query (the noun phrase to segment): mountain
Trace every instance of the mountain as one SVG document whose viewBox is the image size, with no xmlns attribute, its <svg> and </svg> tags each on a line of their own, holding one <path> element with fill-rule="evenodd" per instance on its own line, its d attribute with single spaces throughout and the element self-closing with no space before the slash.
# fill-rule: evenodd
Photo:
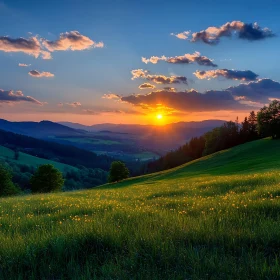
<svg viewBox="0 0 280 280">
<path fill-rule="evenodd" d="M 5 268 L 0 273 L 0 279 L 29 279 L 31 274 L 34 279 L 182 279 L 237 279 L 241 280 L 254 279 L 279 279 L 279 238 L 280 210 L 279 187 L 280 141 L 263 139 L 222 151 L 167 171 L 129 179 L 119 183 L 106 185 L 90 190 L 52 194 L 31 195 L 0 200 L 2 213 L 0 243 L 1 265 Z"/>
<path fill-rule="evenodd" d="M 141 133 L 145 133 L 148 131 L 155 130 L 159 131 L 163 130 L 167 130 L 171 128 L 174 130 L 191 129 L 189 128 L 197 129 L 204 128 L 208 129 L 209 128 L 211 129 L 218 126 L 222 125 L 226 121 L 222 120 L 206 120 L 202 121 L 182 122 L 168 124 L 160 126 L 158 125 L 150 125 L 128 124 L 113 124 L 109 123 L 99 124 L 88 126 L 77 123 L 67 122 L 58 122 L 61 124 L 69 127 L 75 129 L 80 129 L 94 132 L 103 131 L 107 131 L 125 133 L 130 133 L 134 134 Z"/>
<path fill-rule="evenodd" d="M 12 122 L 2 119 L 0 119 L 0 129 L 16 133 L 30 136 L 38 138 L 45 138 L 53 136 L 61 136 L 74 135 L 78 136 L 79 135 L 83 135 L 83 131 L 78 131 L 74 129 L 67 126 L 65 126 L 61 124 L 49 121 L 33 122 Z"/>
</svg>

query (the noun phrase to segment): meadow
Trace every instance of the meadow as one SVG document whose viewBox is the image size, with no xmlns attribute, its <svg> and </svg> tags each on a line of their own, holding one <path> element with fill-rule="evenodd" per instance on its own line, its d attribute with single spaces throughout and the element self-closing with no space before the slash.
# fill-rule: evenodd
<svg viewBox="0 0 280 280">
<path fill-rule="evenodd" d="M 114 184 L 108 184 L 91 190 L 28 196 L 0 199 L 0 279 L 183 279 L 280 279 L 280 265 L 279 261 L 280 235 L 280 141 L 265 139 L 245 144 L 202 158 L 171 170 L 130 179 Z"/>
</svg>

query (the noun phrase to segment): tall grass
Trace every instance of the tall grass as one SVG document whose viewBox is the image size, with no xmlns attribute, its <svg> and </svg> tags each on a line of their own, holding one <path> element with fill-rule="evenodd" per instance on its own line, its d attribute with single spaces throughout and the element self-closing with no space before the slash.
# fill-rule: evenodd
<svg viewBox="0 0 280 280">
<path fill-rule="evenodd" d="M 43 195 L 25 196 L 0 200 L 0 279 L 183 279 L 280 279 L 279 249 L 280 249 L 280 171 L 275 167 L 280 161 L 275 158 L 279 152 L 268 148 L 280 143 L 266 140 L 248 144 L 208 157 L 169 171 L 128 180 L 121 183 L 108 185 L 88 191 Z M 240 168 L 246 161 L 251 164 L 248 169 Z M 262 150 L 254 149 L 255 145 L 260 145 Z M 256 170 L 252 160 L 256 156 Z M 274 165 L 270 165 L 271 159 L 275 159 Z M 258 161 L 263 156 L 263 165 Z M 242 158 L 246 150 L 247 158 Z M 267 153 L 262 153 L 263 149 L 267 149 Z"/>
</svg>

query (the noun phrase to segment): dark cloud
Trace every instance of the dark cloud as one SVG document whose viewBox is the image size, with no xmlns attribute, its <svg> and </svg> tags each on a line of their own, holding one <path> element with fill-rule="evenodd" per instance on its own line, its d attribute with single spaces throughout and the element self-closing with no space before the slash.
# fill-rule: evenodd
<svg viewBox="0 0 280 280">
<path fill-rule="evenodd" d="M 104 46 L 103 42 L 95 42 L 88 37 L 81 34 L 77 31 L 69 31 L 71 32 L 61 33 L 59 39 L 55 41 L 43 40 L 42 41 L 43 46 L 52 52 L 55 51 L 63 51 L 68 50 L 77 51 L 84 50 L 92 48 L 100 48 L 104 47 Z"/>
<path fill-rule="evenodd" d="M 142 89 L 154 89 L 155 87 L 155 86 L 149 83 L 144 83 L 138 86 L 140 87 L 137 88 Z"/>
<path fill-rule="evenodd" d="M 182 76 L 172 76 L 156 75 L 152 75 L 146 70 L 141 69 L 131 70 L 132 76 L 132 80 L 139 78 L 146 79 L 146 80 L 154 82 L 158 84 L 177 84 L 179 83 L 188 84 L 187 79 L 186 77 Z"/>
<path fill-rule="evenodd" d="M 235 70 L 223 69 L 219 69 L 217 70 L 201 71 L 197 71 L 193 74 L 199 79 L 206 79 L 210 80 L 212 78 L 222 77 L 233 80 L 250 81 L 258 80 L 257 79 L 258 75 L 253 72 L 249 70 Z"/>
<path fill-rule="evenodd" d="M 172 87 L 164 87 L 163 90 L 172 92 L 176 92 L 176 88 Z"/>
<path fill-rule="evenodd" d="M 25 95 L 21 92 L 23 91 L 11 91 L 13 90 L 6 91 L 2 89 L 0 89 L 0 103 L 12 103 L 10 104 L 17 102 L 28 102 L 43 106 L 42 105 L 45 103 L 39 101 L 32 97 L 28 96 L 23 96 Z"/>
<path fill-rule="evenodd" d="M 46 78 L 54 77 L 54 74 L 53 74 L 49 72 L 40 72 L 36 70 L 30 70 L 28 74 L 33 77 L 38 78 L 39 78 L 48 77 Z"/>
<path fill-rule="evenodd" d="M 163 91 L 152 92 L 146 95 L 131 95 L 126 97 L 122 97 L 121 100 L 140 107 L 144 108 L 143 105 L 147 108 L 154 108 L 158 106 L 158 104 L 182 111 L 194 112 L 195 111 L 212 111 L 224 109 L 228 109 L 235 110 L 239 108 L 246 107 L 237 102 L 230 93 L 225 91 L 211 91 L 203 94 L 193 90 L 182 92 Z"/>
<path fill-rule="evenodd" d="M 274 37 L 275 35 L 270 29 L 266 28 L 260 28 L 257 23 L 252 24 L 248 24 L 240 21 L 232 21 L 225 24 L 219 27 L 209 27 L 205 30 L 198 32 L 192 34 L 192 42 L 202 41 L 207 44 L 214 45 L 219 43 L 221 37 L 231 37 L 235 32 L 238 38 L 247 40 L 252 41 L 261 40 L 267 38 Z"/>
<path fill-rule="evenodd" d="M 251 82 L 246 84 L 241 84 L 235 87 L 230 87 L 224 90 L 212 90 L 201 93 L 195 90 L 190 90 L 182 92 L 172 92 L 164 90 L 160 91 L 156 91 L 143 95 L 132 95 L 120 98 L 123 101 L 142 108 L 143 109 L 154 109 L 161 105 L 176 110 L 188 112 L 218 111 L 223 110 L 246 110 L 255 109 L 260 107 L 274 99 L 280 98 L 280 83 L 267 79 L 263 79 L 255 82 Z"/>
<path fill-rule="evenodd" d="M 272 80 L 270 79 L 261 79 L 256 82 L 252 82 L 245 84 L 241 84 L 237 86 L 228 88 L 228 89 L 232 94 L 234 96 L 238 99 L 247 101 L 258 102 L 264 104 L 269 103 L 269 101 L 280 98 L 280 83 Z"/>
<path fill-rule="evenodd" d="M 148 62 L 155 64 L 159 62 L 157 61 L 164 61 L 169 63 L 178 64 L 189 64 L 196 63 L 200 65 L 207 66 L 217 67 L 217 65 L 212 62 L 212 60 L 205 56 L 200 56 L 202 55 L 198 52 L 196 52 L 192 54 L 187 54 L 180 56 L 170 57 L 160 56 L 162 57 L 153 56 L 149 58 L 142 57 L 142 61 L 147 64 Z"/>
</svg>

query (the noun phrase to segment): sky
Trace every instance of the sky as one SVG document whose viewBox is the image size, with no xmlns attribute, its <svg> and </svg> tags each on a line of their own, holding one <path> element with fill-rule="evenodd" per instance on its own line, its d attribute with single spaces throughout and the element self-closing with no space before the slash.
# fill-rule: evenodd
<svg viewBox="0 0 280 280">
<path fill-rule="evenodd" d="M 280 37 L 280 27 L 279 18 L 280 2 L 276 0 L 248 0 L 222 1 L 218 0 L 182 1 L 177 0 L 169 1 L 144 0 L 140 1 L 116 0 L 51 0 L 45 1 L 25 0 L 0 0 L 0 62 L 2 66 L 0 72 L 0 118 L 15 121 L 39 121 L 43 120 L 76 122 L 88 125 L 99 123 L 119 123 L 160 124 L 183 121 L 196 121 L 210 119 L 235 120 L 237 116 L 241 119 L 251 111 L 256 111 L 275 99 L 280 99 L 280 57 L 279 53 Z M 162 118 L 156 118 L 160 114 Z"/>
</svg>

